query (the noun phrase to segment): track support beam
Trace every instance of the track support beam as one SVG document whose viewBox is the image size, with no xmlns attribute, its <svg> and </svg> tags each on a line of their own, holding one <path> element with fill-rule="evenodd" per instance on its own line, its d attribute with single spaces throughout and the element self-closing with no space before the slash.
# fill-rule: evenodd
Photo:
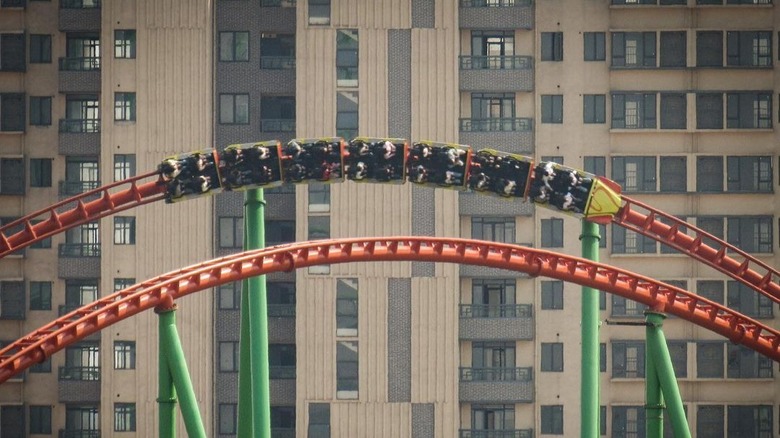
<svg viewBox="0 0 780 438">
<path fill-rule="evenodd" d="M 599 292 L 596 288 L 582 286 L 581 333 L 582 340 L 581 345 L 581 438 L 598 438 L 600 433 L 599 374 L 600 370 L 599 363 L 600 358 L 599 347 Z M 582 225 L 581 243 L 583 259 L 599 262 L 599 229 L 598 224 L 583 220 Z"/>
</svg>

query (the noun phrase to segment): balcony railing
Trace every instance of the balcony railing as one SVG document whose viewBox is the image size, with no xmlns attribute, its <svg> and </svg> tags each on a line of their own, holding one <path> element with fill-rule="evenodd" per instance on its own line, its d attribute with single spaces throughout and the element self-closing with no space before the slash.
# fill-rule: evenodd
<svg viewBox="0 0 780 438">
<path fill-rule="evenodd" d="M 60 7 L 64 9 L 87 9 L 100 8 L 100 0 L 60 0 Z"/>
<path fill-rule="evenodd" d="M 498 70 L 533 69 L 533 58 L 529 56 L 482 56 L 464 55 L 459 57 L 461 70 L 481 70 L 483 69 Z"/>
<path fill-rule="evenodd" d="M 522 429 L 500 430 L 487 430 L 465 429 L 461 429 L 459 432 L 459 438 L 533 438 L 533 429 Z"/>
<path fill-rule="evenodd" d="M 460 367 L 460 382 L 508 381 L 512 382 L 519 381 L 531 381 L 533 377 L 532 368 L 528 367 L 522 368 L 513 368 L 507 367 L 495 368 L 480 368 Z"/>
<path fill-rule="evenodd" d="M 101 252 L 99 243 L 67 243 L 59 245 L 59 256 L 64 257 L 99 257 Z"/>
<path fill-rule="evenodd" d="M 58 434 L 58 438 L 100 438 L 101 435 L 100 430 L 74 429 L 60 429 Z"/>
<path fill-rule="evenodd" d="M 532 306 L 528 304 L 508 304 L 496 305 L 474 304 L 460 304 L 460 318 L 509 318 L 532 317 Z"/>
<path fill-rule="evenodd" d="M 260 119 L 260 132 L 295 132 L 296 126 L 295 119 Z"/>
<path fill-rule="evenodd" d="M 296 65 L 294 56 L 261 56 L 260 61 L 260 65 L 261 69 L 275 69 L 286 70 L 295 69 L 295 65 Z"/>
<path fill-rule="evenodd" d="M 532 119 L 528 118 L 492 118 L 484 119 L 460 118 L 460 132 L 501 132 L 528 131 L 532 131 Z"/>
<path fill-rule="evenodd" d="M 295 304 L 267 304 L 268 314 L 269 317 L 295 317 Z"/>
<path fill-rule="evenodd" d="M 271 365 L 269 367 L 269 379 L 296 379 L 296 365 L 289 366 Z"/>
<path fill-rule="evenodd" d="M 64 133 L 100 133 L 100 119 L 59 119 L 59 132 Z"/>
<path fill-rule="evenodd" d="M 71 196 L 86 192 L 100 187 L 100 181 L 59 181 L 59 194 L 62 195 Z"/>
<path fill-rule="evenodd" d="M 100 57 L 61 57 L 59 60 L 59 67 L 60 71 L 95 71 L 100 70 Z"/>
<path fill-rule="evenodd" d="M 263 7 L 296 7 L 296 0 L 261 0 L 259 4 Z"/>
<path fill-rule="evenodd" d="M 100 381 L 100 368 L 98 367 L 63 366 L 59 367 L 59 380 L 80 381 Z"/>
<path fill-rule="evenodd" d="M 526 6 L 530 6 L 533 0 L 460 0 L 460 7 L 505 7 Z"/>
</svg>

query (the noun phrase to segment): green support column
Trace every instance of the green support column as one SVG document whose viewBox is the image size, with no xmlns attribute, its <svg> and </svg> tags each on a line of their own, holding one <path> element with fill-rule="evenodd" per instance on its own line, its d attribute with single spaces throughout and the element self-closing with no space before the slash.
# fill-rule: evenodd
<svg viewBox="0 0 780 438">
<path fill-rule="evenodd" d="M 173 382 L 167 362 L 166 353 L 167 343 L 162 339 L 163 325 L 169 323 L 159 316 L 158 327 L 158 397 L 157 401 L 159 405 L 158 418 L 159 438 L 175 438 L 176 413 L 175 410 L 177 401 L 175 388 Z"/>
<path fill-rule="evenodd" d="M 665 318 L 664 314 L 653 311 L 646 311 L 647 327 L 646 331 L 647 337 L 647 355 L 653 361 L 657 380 L 660 385 L 675 438 L 690 438 L 691 434 L 688 425 L 679 389 L 673 367 L 671 358 L 662 329 L 662 325 Z"/>
<path fill-rule="evenodd" d="M 168 372 L 175 387 L 175 391 L 180 399 L 180 406 L 187 433 L 190 438 L 207 438 L 200 414 L 197 401 L 190 377 L 185 358 L 175 323 L 175 306 L 169 297 L 166 305 L 159 306 L 156 310 L 159 316 L 159 333 L 160 349 L 164 356 L 158 358 L 166 363 Z"/>
<path fill-rule="evenodd" d="M 243 283 L 242 301 L 239 382 L 240 386 L 239 415 L 239 436 L 266 438 L 271 438 L 268 344 L 267 302 L 265 276 L 251 277 Z M 264 207 L 265 203 L 262 189 L 247 190 L 245 197 L 245 238 L 245 250 L 259 249 L 265 247 L 264 224 Z"/>
<path fill-rule="evenodd" d="M 582 315 L 581 330 L 582 344 L 581 351 L 582 355 L 581 372 L 581 438 L 598 438 L 600 430 L 599 424 L 600 416 L 599 389 L 600 354 L 599 339 L 599 291 L 589 287 L 582 287 Z M 600 238 L 598 224 L 583 220 L 582 225 L 581 243 L 582 247 L 582 257 L 589 260 L 599 262 L 599 242 Z"/>
<path fill-rule="evenodd" d="M 645 393 L 646 433 L 646 438 L 663 438 L 663 396 L 653 356 L 649 348 L 645 355 L 645 379 L 646 389 Z M 646 326 L 646 339 L 649 339 L 651 335 L 649 331 L 654 329 L 648 323 Z"/>
</svg>

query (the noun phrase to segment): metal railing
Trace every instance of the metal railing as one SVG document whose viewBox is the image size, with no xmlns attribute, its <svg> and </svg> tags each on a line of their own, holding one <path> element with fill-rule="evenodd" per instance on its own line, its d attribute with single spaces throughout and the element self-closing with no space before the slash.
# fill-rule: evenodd
<svg viewBox="0 0 780 438">
<path fill-rule="evenodd" d="M 58 434 L 58 438 L 100 438 L 101 434 L 100 430 L 84 429 L 60 429 Z"/>
<path fill-rule="evenodd" d="M 269 367 L 269 379 L 296 379 L 296 365 L 289 366 L 271 365 Z"/>
<path fill-rule="evenodd" d="M 459 438 L 533 438 L 533 429 L 516 429 L 500 430 L 462 429 L 459 432 Z"/>
<path fill-rule="evenodd" d="M 59 71 L 100 71 L 100 57 L 61 57 L 59 60 Z"/>
<path fill-rule="evenodd" d="M 260 56 L 260 65 L 261 69 L 277 69 L 286 70 L 295 69 L 296 62 L 294 56 Z"/>
<path fill-rule="evenodd" d="M 529 56 L 488 56 L 466 55 L 461 55 L 459 58 L 461 70 L 481 70 L 485 69 L 492 70 L 506 70 L 529 69 L 533 69 L 533 58 Z"/>
<path fill-rule="evenodd" d="M 488 118 L 486 119 L 460 118 L 460 132 L 503 132 L 532 131 L 532 119 L 528 118 Z"/>
<path fill-rule="evenodd" d="M 296 128 L 296 123 L 295 119 L 260 119 L 260 132 L 294 132 Z"/>
<path fill-rule="evenodd" d="M 268 314 L 269 317 L 295 317 L 295 304 L 267 304 Z"/>
<path fill-rule="evenodd" d="M 499 305 L 479 304 L 460 304 L 460 318 L 528 318 L 533 317 L 532 306 L 528 304 L 503 304 Z"/>
<path fill-rule="evenodd" d="M 99 257 L 101 252 L 100 243 L 65 243 L 59 245 L 58 252 L 59 256 L 64 257 Z"/>
<path fill-rule="evenodd" d="M 532 4 L 532 0 L 460 0 L 460 7 L 506 7 L 529 6 Z"/>
<path fill-rule="evenodd" d="M 66 366 L 59 366 L 58 375 L 59 380 L 78 381 L 100 381 L 100 367 Z"/>
<path fill-rule="evenodd" d="M 59 181 L 59 194 L 64 195 L 71 196 L 86 192 L 100 187 L 100 181 Z"/>
<path fill-rule="evenodd" d="M 528 382 L 532 380 L 533 376 L 532 368 L 528 367 L 519 368 L 504 367 L 478 368 L 464 367 L 460 367 L 460 382 L 476 382 L 509 381 L 515 382 L 520 381 Z"/>
<path fill-rule="evenodd" d="M 60 8 L 65 9 L 92 9 L 101 7 L 101 0 L 60 0 Z"/>
<path fill-rule="evenodd" d="M 59 119 L 59 132 L 64 133 L 100 133 L 100 119 Z"/>
<path fill-rule="evenodd" d="M 296 0 L 260 0 L 260 6 L 265 7 L 296 7 Z"/>
</svg>

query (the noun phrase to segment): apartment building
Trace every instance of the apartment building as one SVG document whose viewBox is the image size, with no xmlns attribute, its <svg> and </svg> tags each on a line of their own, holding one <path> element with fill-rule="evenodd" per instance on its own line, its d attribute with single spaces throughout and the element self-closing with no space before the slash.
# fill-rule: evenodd
<svg viewBox="0 0 780 438">
<path fill-rule="evenodd" d="M 218 0 L 212 3 L 174 1 L 1 0 L 0 7 L 0 215 L 5 222 L 73 195 L 154 168 L 161 157 L 178 152 L 259 140 L 322 136 L 388 136 L 462 143 L 551 160 L 613 178 L 628 195 L 683 218 L 776 266 L 777 109 L 780 16 L 771 0 L 457 0 Z M 445 264 L 395 262 L 323 266 L 268 276 L 272 436 L 525 437 L 579 433 L 580 286 L 503 270 Z M 0 261 L 0 341 L 11 341 L 67 311 L 123 286 L 202 260 L 239 251 L 243 241 L 243 195 L 228 193 L 173 205 L 149 205 L 86 225 Z M 468 193 L 414 186 L 343 183 L 288 186 L 266 191 L 266 244 L 334 237 L 435 235 L 511 242 L 579 255 L 579 221 L 552 211 Z M 125 321 L 31 369 L 0 389 L 0 436 L 115 436 L 156 434 L 156 319 L 151 313 Z M 778 436 L 780 398 L 773 362 L 685 321 L 669 317 L 664 326 L 692 433 L 698 436 Z M 236 436 L 240 286 L 230 285 L 181 300 L 176 316 L 208 435 Z M 601 435 L 619 437 L 644 436 L 644 329 L 620 323 L 642 321 L 644 308 L 629 300 L 602 294 L 601 328 Z M 740 284 L 653 241 L 617 227 L 602 227 L 600 260 L 689 289 L 773 325 L 774 305 Z"/>
</svg>

